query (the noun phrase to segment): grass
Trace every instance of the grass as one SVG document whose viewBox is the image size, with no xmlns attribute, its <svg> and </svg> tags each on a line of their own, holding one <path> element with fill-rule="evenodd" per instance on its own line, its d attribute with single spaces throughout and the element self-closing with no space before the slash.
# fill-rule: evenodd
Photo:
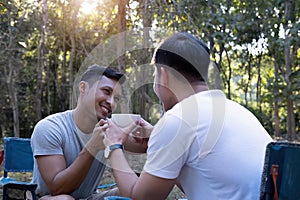
<svg viewBox="0 0 300 200">
<path fill-rule="evenodd" d="M 18 172 L 14 173 L 9 173 L 9 177 L 14 178 L 16 180 L 20 181 L 29 182 L 31 181 L 32 173 L 28 172 Z M 14 189 L 9 191 L 10 197 L 13 197 L 17 199 L 21 199 L 19 198 L 22 197 L 23 193 L 19 190 Z M 2 164 L 0 168 L 1 170 L 1 174 L 0 176 L 3 177 L 3 167 Z M 2 198 L 3 189 L 2 191 L 2 186 L 0 186 L 0 195 Z"/>
</svg>

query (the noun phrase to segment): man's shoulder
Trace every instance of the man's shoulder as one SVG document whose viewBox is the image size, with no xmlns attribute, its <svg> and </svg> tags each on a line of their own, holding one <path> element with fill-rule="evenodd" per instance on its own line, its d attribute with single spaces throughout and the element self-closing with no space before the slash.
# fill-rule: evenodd
<svg viewBox="0 0 300 200">
<path fill-rule="evenodd" d="M 50 115 L 49 115 L 43 119 L 55 118 L 59 118 L 68 117 L 71 115 L 72 115 L 72 110 L 67 110 L 65 111 L 54 113 Z"/>
<path fill-rule="evenodd" d="M 71 110 L 67 110 L 67 111 L 60 112 L 49 115 L 41 120 L 39 121 L 42 122 L 49 121 L 53 121 L 53 120 L 55 121 L 66 120 L 72 117 L 72 112 Z"/>
<path fill-rule="evenodd" d="M 62 125 L 72 124 L 72 113 L 69 109 L 68 111 L 61 112 L 52 114 L 42 119 L 35 125 L 35 129 L 40 128 L 46 129 L 51 128 L 59 127 Z"/>
<path fill-rule="evenodd" d="M 74 124 L 72 120 L 72 112 L 70 111 L 63 111 L 65 112 L 61 112 L 50 115 L 39 121 L 35 126 L 34 131 L 33 129 L 32 139 L 36 138 L 40 138 L 38 141 L 43 138 L 63 138 L 69 135 L 70 134 L 65 134 L 73 131 L 74 127 L 73 129 Z"/>
</svg>

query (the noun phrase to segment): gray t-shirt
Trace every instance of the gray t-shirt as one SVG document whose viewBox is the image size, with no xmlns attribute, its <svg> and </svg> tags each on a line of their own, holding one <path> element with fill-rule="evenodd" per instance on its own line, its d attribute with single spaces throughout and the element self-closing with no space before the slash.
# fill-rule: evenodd
<svg viewBox="0 0 300 200">
<path fill-rule="evenodd" d="M 38 122 L 35 127 L 31 139 L 31 143 L 34 156 L 43 155 L 64 155 L 66 162 L 67 168 L 71 165 L 84 147 L 86 142 L 93 133 L 87 134 L 82 133 L 77 127 L 74 121 L 71 110 L 63 112 L 54 114 L 47 117 Z M 80 187 L 71 194 L 75 199 L 86 198 L 88 197 L 96 191 L 101 179 L 104 172 L 105 168 L 106 161 L 103 155 L 103 151 L 100 151 L 97 156 L 92 165 L 88 174 L 84 180 Z M 37 190 L 37 194 L 43 196 L 50 193 L 49 192 L 46 185 L 42 178 L 37 165 L 36 160 L 34 160 L 34 165 L 33 182 L 38 184 Z"/>
</svg>

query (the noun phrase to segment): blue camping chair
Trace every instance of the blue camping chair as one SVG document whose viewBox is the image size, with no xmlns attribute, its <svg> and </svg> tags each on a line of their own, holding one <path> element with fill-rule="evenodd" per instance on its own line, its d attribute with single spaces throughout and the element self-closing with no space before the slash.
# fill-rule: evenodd
<svg viewBox="0 0 300 200">
<path fill-rule="evenodd" d="M 28 182 L 18 181 L 12 178 L 8 177 L 8 172 L 33 172 L 33 155 L 30 143 L 30 138 L 5 137 L 4 140 L 4 150 L 2 155 L 0 152 L 0 165 L 3 159 L 4 163 L 3 164 L 4 169 L 4 173 L 0 180 L 0 184 L 2 185 L 3 189 L 3 200 L 9 199 L 8 197 L 7 190 L 8 188 L 21 190 L 24 191 L 24 199 L 26 199 L 26 191 L 31 191 L 32 199 L 35 200 L 37 199 L 35 191 L 36 187 L 37 189 L 37 184 L 30 183 Z M 111 188 L 116 186 L 116 183 L 107 184 L 99 185 L 97 189 L 106 189 Z"/>
<path fill-rule="evenodd" d="M 0 182 L 3 188 L 3 200 L 9 199 L 7 192 L 8 188 L 20 190 L 24 192 L 24 199 L 26 199 L 26 192 L 30 190 L 33 200 L 37 199 L 35 191 L 37 185 L 29 182 L 18 181 L 8 176 L 8 172 L 33 172 L 33 155 L 30 143 L 30 138 L 26 138 L 4 137 L 4 163 L 3 161 L 4 172 L 3 177 L 1 177 Z"/>
<path fill-rule="evenodd" d="M 263 171 L 261 186 L 260 200 L 300 200 L 300 192 L 299 188 L 300 182 L 300 144 L 288 142 L 275 141 L 277 142 L 272 142 L 267 145 L 265 157 L 265 163 Z"/>
</svg>

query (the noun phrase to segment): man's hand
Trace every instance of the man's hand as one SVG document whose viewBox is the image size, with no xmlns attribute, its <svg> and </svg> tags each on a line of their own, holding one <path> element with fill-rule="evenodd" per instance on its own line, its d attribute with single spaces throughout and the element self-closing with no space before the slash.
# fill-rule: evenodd
<svg viewBox="0 0 300 200">
<path fill-rule="evenodd" d="M 133 136 L 139 137 L 142 138 L 149 138 L 153 129 L 153 126 L 148 122 L 142 118 L 141 118 L 139 122 L 139 126 L 140 128 L 136 129 L 138 130 L 133 132 Z"/>
<path fill-rule="evenodd" d="M 105 149 L 105 146 L 103 142 L 104 138 L 104 134 L 108 126 L 108 124 L 106 120 L 101 119 L 95 126 L 94 131 L 93 129 L 93 134 L 90 140 L 87 142 L 86 147 L 89 152 L 94 156 L 96 156 L 99 151 Z"/>
<path fill-rule="evenodd" d="M 130 135 L 128 139 L 129 140 L 133 143 L 135 143 L 137 144 L 145 150 L 143 151 L 146 151 L 148 147 L 148 141 L 150 136 L 153 129 L 153 126 L 145 120 L 141 118 L 139 122 L 139 127 L 137 130 L 133 131 Z"/>
<path fill-rule="evenodd" d="M 108 119 L 108 126 L 106 129 L 104 138 L 104 142 L 105 146 L 109 146 L 113 144 L 124 144 L 127 139 L 129 134 L 136 128 L 138 122 L 134 122 L 130 125 L 126 127 L 122 128 L 121 128 L 114 123 L 111 119 Z"/>
</svg>

